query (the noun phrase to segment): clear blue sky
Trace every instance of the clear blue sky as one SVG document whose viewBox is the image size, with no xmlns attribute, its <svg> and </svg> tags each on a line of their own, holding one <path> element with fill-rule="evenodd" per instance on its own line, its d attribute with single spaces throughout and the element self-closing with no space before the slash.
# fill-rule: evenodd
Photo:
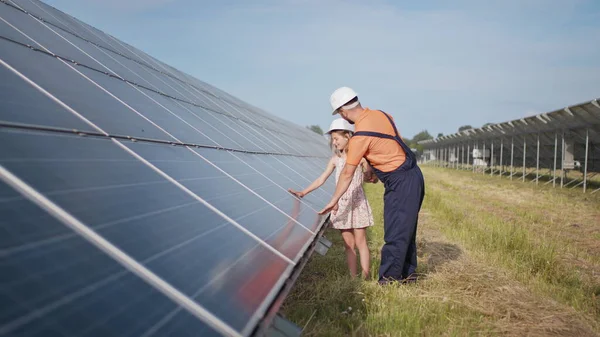
<svg viewBox="0 0 600 337">
<path fill-rule="evenodd" d="M 49 4 L 141 49 L 167 63 L 265 110 L 301 125 L 317 124 L 326 129 L 331 120 L 328 97 L 339 86 L 351 86 L 357 91 L 364 105 L 391 113 L 396 119 L 401 133 L 407 138 L 426 128 L 434 137 L 438 132 L 453 133 L 462 125 L 480 126 L 487 122 L 500 122 L 551 110 L 600 97 L 600 0 L 454 0 L 411 1 L 309 0 L 208 1 L 198 0 L 44 0 Z"/>
</svg>

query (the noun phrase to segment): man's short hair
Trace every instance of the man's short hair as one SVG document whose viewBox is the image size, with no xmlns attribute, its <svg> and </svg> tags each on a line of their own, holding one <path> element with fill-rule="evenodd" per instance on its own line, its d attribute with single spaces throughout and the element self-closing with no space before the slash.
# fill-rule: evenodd
<svg viewBox="0 0 600 337">
<path fill-rule="evenodd" d="M 358 99 L 358 97 L 355 97 L 341 107 L 342 109 L 347 110 L 357 107 L 360 103 Z"/>
</svg>

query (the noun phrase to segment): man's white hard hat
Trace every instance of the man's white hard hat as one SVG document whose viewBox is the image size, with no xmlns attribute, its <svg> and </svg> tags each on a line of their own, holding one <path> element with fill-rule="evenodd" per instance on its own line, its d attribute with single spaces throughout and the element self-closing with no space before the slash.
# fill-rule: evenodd
<svg viewBox="0 0 600 337">
<path fill-rule="evenodd" d="M 337 110 L 356 97 L 357 97 L 357 93 L 352 89 L 348 87 L 342 87 L 335 90 L 330 97 L 330 103 L 333 110 L 332 115 L 334 115 L 339 112 Z"/>
<path fill-rule="evenodd" d="M 327 134 L 329 134 L 334 131 L 338 130 L 342 130 L 354 132 L 354 126 L 349 123 L 349 122 L 342 118 L 338 118 L 338 119 L 333 120 L 327 132 Z"/>
</svg>

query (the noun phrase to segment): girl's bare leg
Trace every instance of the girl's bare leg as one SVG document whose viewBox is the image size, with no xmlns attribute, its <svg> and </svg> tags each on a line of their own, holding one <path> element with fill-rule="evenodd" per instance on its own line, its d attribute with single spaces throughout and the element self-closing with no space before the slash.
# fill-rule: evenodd
<svg viewBox="0 0 600 337">
<path fill-rule="evenodd" d="M 355 249 L 355 239 L 354 234 L 352 229 L 348 230 L 341 230 L 341 234 L 344 241 L 345 251 L 346 254 L 348 267 L 352 278 L 356 277 L 357 273 L 357 259 Z"/>
<path fill-rule="evenodd" d="M 360 256 L 360 262 L 362 269 L 362 273 L 363 279 L 367 279 L 369 277 L 370 265 L 370 254 L 367 242 L 366 231 L 365 227 L 358 229 L 354 229 L 354 236 L 355 244 L 358 249 Z"/>
</svg>

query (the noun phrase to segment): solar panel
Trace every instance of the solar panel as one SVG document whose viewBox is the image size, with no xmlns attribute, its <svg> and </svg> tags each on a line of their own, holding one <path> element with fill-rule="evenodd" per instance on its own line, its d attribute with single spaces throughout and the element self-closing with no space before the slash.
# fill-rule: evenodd
<svg viewBox="0 0 600 337">
<path fill-rule="evenodd" d="M 524 181 L 532 167 L 535 173 L 534 181 L 539 184 L 540 174 L 551 176 L 549 183 L 555 185 L 559 179 L 561 187 L 568 171 L 580 170 L 584 178 L 576 186 L 582 185 L 585 193 L 589 179 L 600 172 L 600 105 L 597 99 L 589 101 L 565 108 L 528 117 L 468 130 L 430 140 L 421 141 L 425 151 L 423 160 L 447 161 L 449 166 L 464 168 L 466 164 L 474 164 L 472 168 L 482 167 L 484 173 L 489 165 L 490 174 L 509 175 L 511 179 L 516 170 L 522 171 L 521 177 Z M 570 183 L 574 183 L 579 179 L 573 179 Z M 597 187 L 592 193 L 600 191 Z M 515 170 L 513 166 L 522 167 Z M 475 157 L 472 151 L 478 152 Z"/>
<path fill-rule="evenodd" d="M 0 329 L 8 335 L 16 336 L 123 335 L 142 335 L 153 328 L 157 321 L 169 315 L 173 316 L 168 325 L 161 327 L 163 335 L 167 332 L 177 335 L 185 335 L 192 331 L 205 335 L 217 334 L 213 329 L 184 310 L 176 310 L 180 307 L 160 292 L 129 271 L 103 252 L 67 228 L 63 224 L 4 184 L 0 182 L 0 192 L 3 198 L 0 208 L 3 234 L 0 238 L 3 247 L 3 255 L 1 268 L 3 279 L 0 297 L 0 319 L 3 323 Z M 43 249 L 33 247 L 32 243 L 46 235 L 54 240 L 46 239 Z M 17 242 L 22 243 L 21 248 L 4 249 Z"/>
<path fill-rule="evenodd" d="M 308 186 L 326 164 L 330 153 L 324 137 L 263 111 L 170 66 L 125 43 L 37 0 L 1 1 L 0 8 L 0 246 L 0 335 L 37 336 L 176 336 L 251 335 L 269 323 L 270 313 L 277 310 L 294 274 L 298 273 L 324 228 L 325 218 L 316 213 L 329 199 L 335 186 L 332 177 L 324 186 L 303 199 L 294 198 L 286 189 Z"/>
</svg>

